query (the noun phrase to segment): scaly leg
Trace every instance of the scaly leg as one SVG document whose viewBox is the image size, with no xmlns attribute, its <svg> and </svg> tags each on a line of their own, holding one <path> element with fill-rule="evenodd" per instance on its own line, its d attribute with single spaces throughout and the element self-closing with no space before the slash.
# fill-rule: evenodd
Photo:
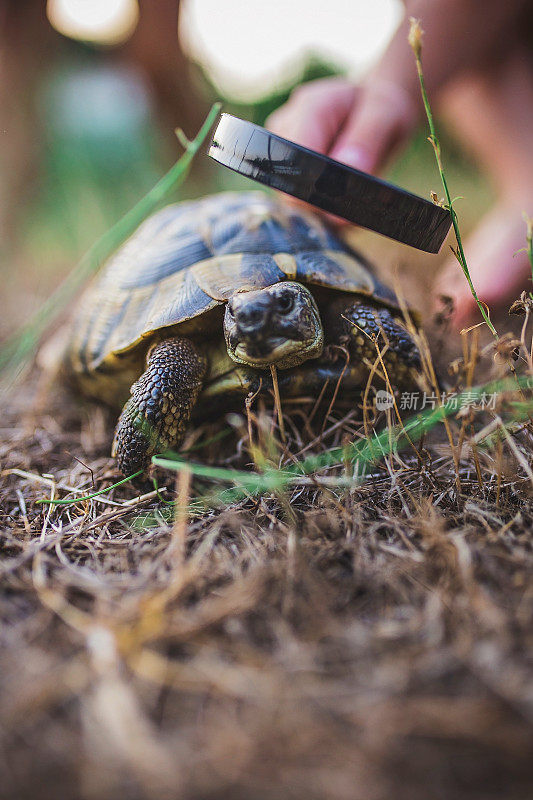
<svg viewBox="0 0 533 800">
<path fill-rule="evenodd" d="M 421 366 L 419 350 L 406 328 L 386 307 L 374 306 L 363 301 L 357 301 L 339 312 L 332 330 L 338 342 L 346 345 L 350 353 L 352 364 L 365 362 L 373 364 L 378 356 L 377 345 L 381 351 L 387 345 L 383 360 L 392 385 L 399 385 L 411 382 L 416 374 L 421 372 Z"/>
<path fill-rule="evenodd" d="M 161 342 L 153 346 L 147 354 L 147 369 L 132 386 L 130 398 L 125 405 L 116 428 L 112 451 L 112 455 L 117 458 L 118 465 L 123 474 L 130 475 L 149 466 L 152 455 L 170 448 L 177 448 L 181 442 L 193 408 L 201 390 L 207 366 L 205 359 L 190 340 L 183 338 L 173 338 Z"/>
</svg>

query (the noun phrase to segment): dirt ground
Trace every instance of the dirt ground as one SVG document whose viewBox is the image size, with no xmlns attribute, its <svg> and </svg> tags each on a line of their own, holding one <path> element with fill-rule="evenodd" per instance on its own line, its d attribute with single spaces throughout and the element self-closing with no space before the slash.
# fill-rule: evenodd
<svg viewBox="0 0 533 800">
<path fill-rule="evenodd" d="M 500 443 L 490 450 L 465 447 L 457 471 L 444 435 L 436 434 L 413 451 L 385 459 L 366 480 L 339 491 L 328 488 L 327 480 L 302 479 L 287 490 L 174 516 L 149 486 L 144 496 L 128 484 L 98 498 L 52 508 L 39 500 L 82 496 L 119 479 L 108 455 L 112 426 L 102 409 L 77 404 L 58 391 L 36 401 L 35 381 L 28 379 L 4 403 L 0 444 L 1 572 L 0 797 L 21 799 L 206 798 L 368 800 L 526 800 L 533 780 L 532 571 L 531 435 L 525 426 L 512 435 L 516 452 Z M 353 418 L 332 415 L 312 451 L 319 453 L 361 431 Z M 196 460 L 240 466 L 250 461 L 242 442 L 207 445 Z M 206 492 L 207 482 L 184 476 L 176 487 L 182 501 Z M 174 476 L 161 475 L 162 498 L 174 499 Z M 302 443 L 288 424 L 290 450 L 301 451 Z"/>
</svg>

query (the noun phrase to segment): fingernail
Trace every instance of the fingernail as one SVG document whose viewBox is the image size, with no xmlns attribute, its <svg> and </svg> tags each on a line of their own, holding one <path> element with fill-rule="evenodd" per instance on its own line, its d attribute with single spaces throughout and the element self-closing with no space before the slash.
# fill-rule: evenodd
<svg viewBox="0 0 533 800">
<path fill-rule="evenodd" d="M 364 148 L 354 145 L 345 145 L 333 150 L 331 156 L 336 160 L 361 171 L 371 172 L 373 168 L 373 164 L 369 154 Z"/>
</svg>

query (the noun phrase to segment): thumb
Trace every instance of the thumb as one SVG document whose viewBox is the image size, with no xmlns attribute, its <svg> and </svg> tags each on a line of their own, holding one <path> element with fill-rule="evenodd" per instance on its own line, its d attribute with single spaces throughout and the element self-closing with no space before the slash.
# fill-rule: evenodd
<svg viewBox="0 0 533 800">
<path fill-rule="evenodd" d="M 357 169 L 371 173 L 378 172 L 397 146 L 403 143 L 416 125 L 417 116 L 414 104 L 404 89 L 391 83 L 375 81 L 365 89 L 360 101 L 349 116 L 330 153 L 333 158 Z"/>
</svg>

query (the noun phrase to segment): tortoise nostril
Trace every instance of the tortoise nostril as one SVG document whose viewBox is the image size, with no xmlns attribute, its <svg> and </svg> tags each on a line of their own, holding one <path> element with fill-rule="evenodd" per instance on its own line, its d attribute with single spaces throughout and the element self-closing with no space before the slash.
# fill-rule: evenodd
<svg viewBox="0 0 533 800">
<path fill-rule="evenodd" d="M 242 309 L 238 315 L 239 322 L 246 324 L 251 324 L 256 323 L 260 321 L 264 318 L 265 314 L 262 309 Z"/>
<path fill-rule="evenodd" d="M 244 333 L 256 333 L 267 325 L 270 318 L 271 312 L 270 303 L 258 302 L 244 304 L 239 308 L 234 310 L 234 315 L 239 329 Z"/>
</svg>

